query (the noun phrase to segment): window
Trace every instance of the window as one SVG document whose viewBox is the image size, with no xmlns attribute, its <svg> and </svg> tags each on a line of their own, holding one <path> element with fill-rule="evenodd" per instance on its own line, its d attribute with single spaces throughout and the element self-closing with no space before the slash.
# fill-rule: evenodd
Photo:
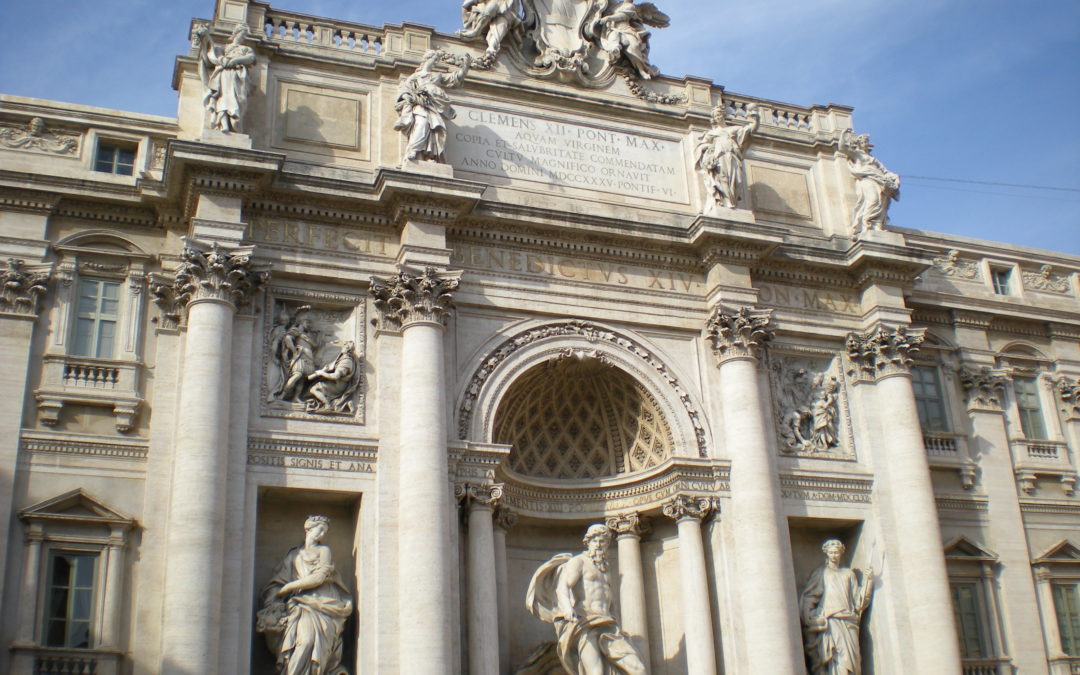
<svg viewBox="0 0 1080 675">
<path fill-rule="evenodd" d="M 135 146 L 123 145 L 106 141 L 99 141 L 94 162 L 94 170 L 100 172 L 111 173 L 119 175 L 129 176 L 133 175 L 136 152 Z"/>
<path fill-rule="evenodd" d="M 993 285 L 994 293 L 1001 295 L 1011 295 L 1011 270 L 1008 268 L 991 268 L 991 278 Z"/>
<path fill-rule="evenodd" d="M 1047 435 L 1045 423 L 1042 415 L 1039 395 L 1036 378 L 1032 377 L 1014 377 L 1013 382 L 1022 431 L 1026 439 L 1046 439 Z"/>
<path fill-rule="evenodd" d="M 962 658 L 984 658 L 989 655 L 985 639 L 986 632 L 984 619 L 979 598 L 979 585 L 977 581 L 951 582 L 952 599 L 959 637 Z"/>
<path fill-rule="evenodd" d="M 945 404 L 938 369 L 932 366 L 915 366 L 912 370 L 913 386 L 920 423 L 924 432 L 946 431 L 948 426 L 945 410 Z"/>
<path fill-rule="evenodd" d="M 1062 651 L 1069 656 L 1080 656 L 1080 583 L 1052 583 L 1052 591 L 1055 611 L 1061 639 Z"/>
<path fill-rule="evenodd" d="M 74 355 L 109 359 L 114 358 L 116 331 L 119 314 L 119 299 L 120 282 L 89 278 L 81 278 L 78 285 L 77 316 Z"/>
<path fill-rule="evenodd" d="M 49 558 L 47 577 L 45 624 L 44 629 L 44 645 L 50 647 L 89 649 L 93 643 L 93 612 L 96 570 L 98 554 L 94 553 L 51 550 Z"/>
</svg>

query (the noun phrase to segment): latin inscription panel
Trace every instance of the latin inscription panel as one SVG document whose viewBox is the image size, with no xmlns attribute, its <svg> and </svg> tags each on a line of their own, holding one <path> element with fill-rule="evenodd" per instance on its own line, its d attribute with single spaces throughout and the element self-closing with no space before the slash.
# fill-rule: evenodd
<svg viewBox="0 0 1080 675">
<path fill-rule="evenodd" d="M 500 111 L 486 110 L 463 105 L 456 105 L 457 118 L 449 122 L 446 159 L 455 169 L 507 179 L 530 181 L 550 186 L 591 190 L 627 196 L 685 204 L 689 202 L 686 171 L 682 142 L 643 134 L 583 125 Z"/>
</svg>

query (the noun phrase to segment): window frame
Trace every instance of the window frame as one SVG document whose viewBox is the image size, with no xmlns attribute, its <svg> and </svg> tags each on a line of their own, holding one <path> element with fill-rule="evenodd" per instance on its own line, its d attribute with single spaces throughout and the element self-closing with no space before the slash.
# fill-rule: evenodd
<svg viewBox="0 0 1080 675">
<path fill-rule="evenodd" d="M 1078 606 L 1080 610 L 1080 548 L 1068 539 L 1061 539 L 1041 555 L 1032 560 L 1032 568 L 1034 572 L 1039 600 L 1039 609 L 1044 626 L 1052 671 L 1057 661 L 1072 665 L 1080 661 L 1080 641 L 1075 645 L 1078 649 L 1076 654 L 1067 653 L 1053 590 L 1055 585 L 1069 585 L 1076 589 Z M 1080 639 L 1078 634 L 1074 639 Z"/>
<path fill-rule="evenodd" d="M 92 650 L 100 629 L 98 614 L 102 604 L 103 574 L 101 569 L 102 553 L 100 549 L 77 544 L 60 542 L 51 542 L 43 549 L 42 562 L 42 587 L 39 617 L 40 645 L 44 647 L 71 650 Z M 93 576 L 90 587 L 91 597 L 89 612 L 86 622 L 88 623 L 88 644 L 84 647 L 67 645 L 69 628 L 65 628 L 65 637 L 64 644 L 50 644 L 49 635 L 49 624 L 56 618 L 51 616 L 49 611 L 52 603 L 52 592 L 56 587 L 54 583 L 54 563 L 57 557 L 64 554 L 93 557 Z M 67 615 L 64 619 L 66 623 L 71 623 L 70 612 L 71 601 L 69 597 Z"/>
<path fill-rule="evenodd" d="M 1056 579 L 1049 581 L 1053 603 L 1052 609 L 1058 630 L 1061 651 L 1067 656 L 1075 658 L 1080 657 L 1080 579 Z M 1061 614 L 1058 603 L 1058 595 L 1055 591 L 1059 588 L 1069 588 L 1072 592 L 1072 626 L 1069 631 L 1070 635 L 1066 638 L 1064 627 L 1061 620 Z"/>
<path fill-rule="evenodd" d="M 70 328 L 72 332 L 71 341 L 71 356 L 113 360 L 117 353 L 117 342 L 122 315 L 120 304 L 123 285 L 123 279 L 88 275 L 80 275 L 75 281 L 75 303 Z M 101 329 L 103 320 L 110 317 L 102 316 L 101 305 L 106 299 L 101 292 L 95 295 L 96 305 L 95 310 L 85 317 L 80 307 L 83 298 L 82 287 L 91 282 L 99 284 L 102 291 L 107 284 L 116 288 L 116 297 L 112 299 L 116 305 L 116 312 L 111 316 L 114 331 L 111 348 L 106 356 L 100 353 Z M 94 322 L 90 342 L 86 351 L 91 353 L 81 353 L 79 342 L 79 332 L 80 322 L 88 318 Z"/>
<path fill-rule="evenodd" d="M 984 654 L 980 656 L 962 656 L 963 659 L 977 662 L 996 661 L 1009 663 L 1010 659 L 1005 648 L 1003 617 L 1000 608 L 995 581 L 997 569 L 1000 564 L 998 556 L 968 537 L 962 535 L 953 539 L 944 547 L 944 551 L 950 587 L 950 599 L 954 615 L 959 615 L 958 609 L 952 600 L 953 586 L 960 584 L 972 584 L 975 588 L 976 615 L 979 622 L 980 641 L 984 649 Z M 962 626 L 957 621 L 957 638 L 961 654 L 965 651 L 960 631 Z"/>
<path fill-rule="evenodd" d="M 132 183 L 145 175 L 148 171 L 148 158 L 150 146 L 150 140 L 147 136 L 125 133 L 111 130 L 107 131 L 92 129 L 88 133 L 86 148 L 92 148 L 93 152 L 87 152 L 83 167 L 98 180 L 115 181 L 125 183 Z M 118 147 L 126 147 L 132 149 L 134 153 L 131 174 L 124 174 L 97 170 L 97 163 L 99 151 L 103 144 Z"/>
<path fill-rule="evenodd" d="M 912 376 L 913 389 L 920 423 L 923 433 L 949 433 L 953 431 L 952 416 L 949 410 L 949 400 L 940 363 L 932 362 L 916 362 L 912 368 L 912 373 L 919 372 L 928 372 L 932 374 L 937 391 L 937 402 L 940 410 L 941 422 L 941 429 L 928 429 L 923 420 L 923 407 L 921 403 L 926 400 L 933 400 L 920 396 L 917 390 L 917 385 L 924 384 Z"/>
</svg>

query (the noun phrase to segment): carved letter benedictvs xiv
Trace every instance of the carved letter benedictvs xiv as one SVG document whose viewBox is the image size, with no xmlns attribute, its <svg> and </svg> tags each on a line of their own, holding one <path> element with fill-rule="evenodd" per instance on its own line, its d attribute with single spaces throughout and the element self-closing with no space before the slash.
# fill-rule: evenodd
<svg viewBox="0 0 1080 675">
<path fill-rule="evenodd" d="M 440 276 L 434 267 L 426 267 L 421 275 L 417 276 L 403 271 L 385 280 L 372 276 L 370 292 L 373 296 L 376 309 L 381 313 L 383 322 L 393 328 L 403 328 L 414 322 L 435 322 L 444 326 L 453 306 L 453 293 L 459 287 L 459 279 L 455 276 Z"/>
</svg>

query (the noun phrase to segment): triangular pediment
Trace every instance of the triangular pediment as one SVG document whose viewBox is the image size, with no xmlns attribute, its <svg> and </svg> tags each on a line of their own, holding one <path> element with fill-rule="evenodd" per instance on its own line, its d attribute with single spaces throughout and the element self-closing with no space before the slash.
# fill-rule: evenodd
<svg viewBox="0 0 1080 675">
<path fill-rule="evenodd" d="M 984 547 L 965 536 L 961 535 L 950 541 L 945 547 L 944 552 L 946 559 L 955 560 L 969 560 L 996 561 L 998 556 Z"/>
<path fill-rule="evenodd" d="M 72 521 L 86 523 L 111 523 L 133 525 L 134 519 L 108 506 L 100 500 L 79 488 L 33 505 L 20 511 L 20 517 L 25 520 Z"/>
<path fill-rule="evenodd" d="M 1063 539 L 1034 560 L 1035 563 L 1069 563 L 1080 564 L 1080 549 L 1074 544 L 1067 539 Z"/>
</svg>

